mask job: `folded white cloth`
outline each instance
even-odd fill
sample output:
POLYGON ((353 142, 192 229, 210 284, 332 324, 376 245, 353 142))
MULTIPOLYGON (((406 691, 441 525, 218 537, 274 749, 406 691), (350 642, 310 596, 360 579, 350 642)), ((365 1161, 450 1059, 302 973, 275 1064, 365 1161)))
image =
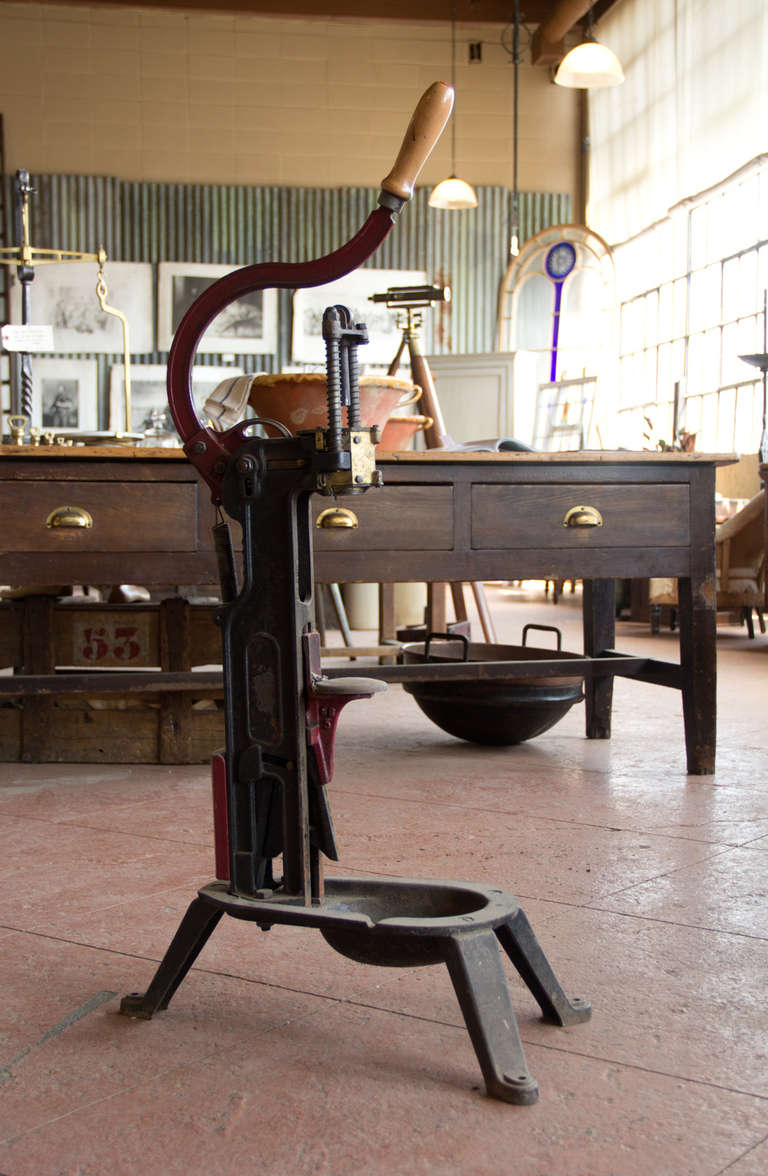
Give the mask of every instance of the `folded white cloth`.
POLYGON ((204 404, 204 412, 216 431, 225 431, 239 422, 244 416, 253 378, 253 374, 231 377, 221 382, 209 395, 204 404))

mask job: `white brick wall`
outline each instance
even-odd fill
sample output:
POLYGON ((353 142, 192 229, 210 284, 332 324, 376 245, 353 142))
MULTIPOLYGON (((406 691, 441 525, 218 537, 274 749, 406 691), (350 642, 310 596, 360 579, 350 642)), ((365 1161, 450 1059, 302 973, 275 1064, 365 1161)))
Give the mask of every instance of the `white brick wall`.
MULTIPOLYGON (((299 19, 116 7, 2 3, 0 7, 0 108, 5 120, 7 169, 88 174, 113 174, 126 179, 314 186, 376 185, 392 164, 414 103, 432 80, 450 78, 450 24, 303 18, 299 19)), ((501 26, 457 26, 456 171, 472 183, 512 185, 512 66, 499 41, 501 26), (483 62, 467 65, 466 42, 483 40, 483 62)), ((577 95, 554 86, 546 70, 520 67, 519 183, 522 190, 574 192, 577 154, 577 95)), ((419 181, 430 186, 449 172, 451 134, 447 131, 419 181)))

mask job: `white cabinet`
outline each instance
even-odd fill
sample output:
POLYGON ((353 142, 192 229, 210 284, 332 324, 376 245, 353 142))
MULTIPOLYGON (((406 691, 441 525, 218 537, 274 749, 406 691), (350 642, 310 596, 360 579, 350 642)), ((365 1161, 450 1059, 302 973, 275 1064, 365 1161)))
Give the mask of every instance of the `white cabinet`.
POLYGON ((536 356, 529 352, 519 351, 428 356, 427 360, 434 379, 438 398, 448 433, 456 442, 503 438, 508 437, 530 444, 533 434, 537 387, 536 356))

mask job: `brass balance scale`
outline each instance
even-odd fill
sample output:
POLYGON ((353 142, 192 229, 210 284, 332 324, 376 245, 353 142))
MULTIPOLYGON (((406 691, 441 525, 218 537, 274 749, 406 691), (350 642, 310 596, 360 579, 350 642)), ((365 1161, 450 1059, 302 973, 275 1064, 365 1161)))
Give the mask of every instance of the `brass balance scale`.
POLYGON ((30 445, 74 444, 75 440, 83 444, 134 443, 143 439, 143 433, 131 432, 131 391, 129 325, 125 314, 108 303, 108 289, 104 271, 108 256, 103 248, 94 253, 38 247, 30 244, 29 215, 30 196, 34 193, 28 172, 22 169, 16 172, 15 186, 17 233, 20 243, 17 247, 0 248, 0 264, 14 266, 21 286, 22 329, 29 325, 30 303, 30 289, 36 267, 56 263, 98 262, 95 292, 101 311, 118 319, 121 325, 123 350, 124 386, 124 431, 45 430, 31 425, 33 382, 29 351, 19 349, 21 367, 19 412, 12 412, 7 419, 12 444, 24 446, 28 434, 30 445))

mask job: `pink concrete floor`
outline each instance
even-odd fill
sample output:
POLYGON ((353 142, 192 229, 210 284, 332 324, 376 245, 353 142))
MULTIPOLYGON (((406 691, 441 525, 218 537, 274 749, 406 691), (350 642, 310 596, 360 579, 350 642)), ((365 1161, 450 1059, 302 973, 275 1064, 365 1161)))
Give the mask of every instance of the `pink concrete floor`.
MULTIPOLYGON (((509 966, 510 988, 530 1068, 542 1090, 538 1105, 524 1109, 489 1100, 445 969, 379 969, 355 964, 334 953, 316 933, 223 920, 167 1011, 148 1023, 117 1016, 120 994, 146 986, 189 901, 213 873, 208 771, 205 767, 0 765, 0 978, 0 1171, 7 1176, 163 1176, 433 1174, 472 1176, 763 1176, 768 1170, 768 735, 768 638, 720 627, 718 768, 715 777, 686 777, 679 694, 617 679, 612 741, 585 741, 581 705, 541 738, 514 748, 486 748, 459 742, 432 725, 400 688, 349 708, 342 719, 331 798, 345 871, 488 882, 517 894, 567 992, 592 1000, 592 1022, 561 1029, 542 1023, 535 1002, 509 966)), ((533 584, 520 591, 489 590, 501 640, 517 641, 526 621, 561 624, 565 648, 580 650, 579 598, 566 595, 556 606, 533 584)), ((619 622, 617 647, 676 658, 676 638, 667 632, 652 638, 644 625, 619 622)))

